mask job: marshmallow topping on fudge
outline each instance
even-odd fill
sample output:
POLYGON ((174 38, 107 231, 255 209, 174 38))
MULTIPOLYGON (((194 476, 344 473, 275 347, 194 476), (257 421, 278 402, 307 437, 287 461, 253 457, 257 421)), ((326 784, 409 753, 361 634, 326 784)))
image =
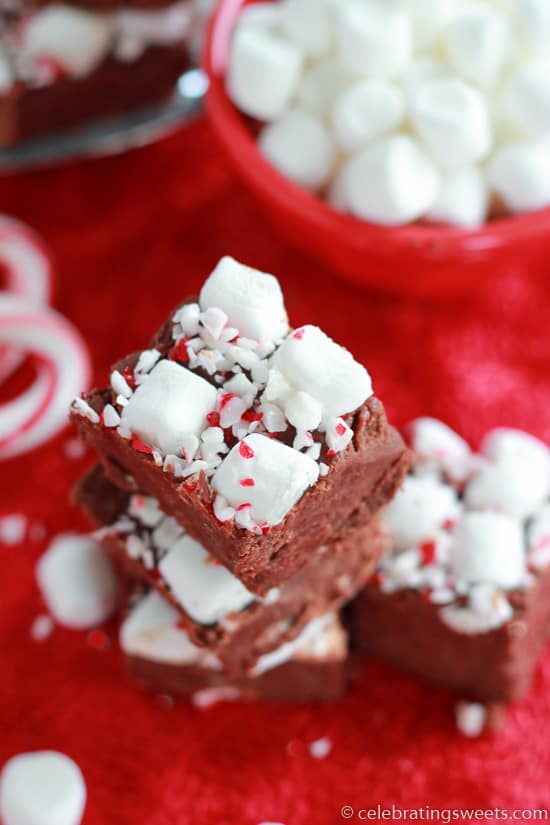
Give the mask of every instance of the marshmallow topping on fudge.
POLYGON ((369 584, 357 604, 358 640, 364 648, 426 676, 487 699, 514 699, 525 689, 540 650, 550 634, 550 606, 547 592, 550 586, 550 450, 540 440, 520 431, 502 428, 490 432, 483 441, 480 454, 474 454, 460 438, 437 420, 421 419, 412 425, 412 444, 419 456, 401 491, 382 513, 393 541, 393 550, 381 560, 375 581, 369 584), (474 682, 472 674, 483 660, 495 663, 491 675, 478 673, 474 682), (378 641, 368 629, 376 620, 383 628, 378 641), (407 622, 408 635, 398 628, 401 622, 407 622), (447 672, 438 666, 445 659, 447 672))
MULTIPOLYGON (((373 396, 371 379, 363 366, 314 325, 290 329, 278 280, 226 257, 221 260, 202 288, 198 302, 184 303, 154 338, 152 347, 121 362, 111 373, 111 387, 76 400, 72 408, 84 436, 96 446, 114 480, 123 487, 131 476, 137 488, 153 496, 197 539, 226 564, 236 553, 226 545, 232 535, 243 544, 242 529, 262 539, 295 514, 313 519, 311 504, 326 493, 323 511, 339 497, 333 526, 325 524, 317 542, 302 523, 302 541, 317 546, 347 527, 347 519, 355 513, 355 522, 366 519, 391 497, 408 465, 408 455, 397 433, 388 426, 380 403, 373 396), (203 507, 201 532, 182 503, 176 502, 178 493, 181 499, 199 496, 203 507), (210 525, 204 538, 206 507, 218 524, 216 542, 210 525)), ((288 538, 281 533, 269 557, 288 545, 288 538)), ((262 566, 247 559, 242 562, 249 568, 262 566)))

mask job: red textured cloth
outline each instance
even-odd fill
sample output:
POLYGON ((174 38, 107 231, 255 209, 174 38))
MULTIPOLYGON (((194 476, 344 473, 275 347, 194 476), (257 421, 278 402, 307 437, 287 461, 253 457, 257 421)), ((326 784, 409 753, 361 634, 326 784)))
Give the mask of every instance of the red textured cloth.
MULTIPOLYGON (((1 546, 0 625, 0 762, 23 750, 54 747, 71 755, 81 765, 90 791, 84 825, 256 825, 265 821, 296 825, 334 825, 345 821, 339 811, 344 804, 359 810, 377 804, 443 807, 550 808, 549 774, 550 655, 546 656, 529 696, 511 710, 505 733, 472 742, 458 736, 453 723, 454 698, 372 661, 345 702, 326 707, 229 704, 199 711, 182 702, 173 708, 135 691, 126 678, 112 627, 108 649, 96 649, 97 637, 58 629, 42 644, 31 640, 29 626, 43 609, 34 581, 34 562, 54 534, 86 528, 84 520, 67 502, 68 490, 91 458, 69 459, 65 453, 73 435, 68 430, 41 450, 0 466, 0 514, 24 513, 33 537, 16 547, 1 546), (307 746, 319 737, 329 737, 333 747, 326 759, 313 759, 307 746), (45 538, 37 537, 36 525, 44 525, 45 538)), ((90 346, 97 381, 104 381, 111 361, 141 345, 179 299, 195 290, 220 256, 226 252, 280 276, 293 322, 316 322, 365 362, 393 421, 400 426, 419 413, 440 416, 475 444, 488 427, 505 424, 523 427, 550 441, 550 331, 547 319, 550 279, 529 282, 510 277, 462 303, 426 305, 370 294, 347 284, 280 242, 248 194, 228 170, 206 125, 201 121, 158 145, 125 155, 0 180, 0 209, 33 225, 52 247, 59 270, 55 305, 78 326, 90 346)))

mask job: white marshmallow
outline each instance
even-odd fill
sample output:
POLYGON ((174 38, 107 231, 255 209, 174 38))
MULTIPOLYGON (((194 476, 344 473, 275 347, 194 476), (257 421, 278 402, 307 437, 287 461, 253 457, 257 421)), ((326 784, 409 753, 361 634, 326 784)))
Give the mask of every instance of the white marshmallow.
POLYGON ((474 510, 490 510, 522 519, 532 514, 549 494, 548 477, 537 472, 528 462, 505 462, 485 465, 467 485, 464 495, 464 500, 467 507, 474 510))
POLYGON ((400 4, 404 11, 411 16, 413 27, 415 44, 418 49, 431 45, 449 21, 457 6, 457 0, 419 0, 400 0, 400 4))
POLYGON ((536 139, 550 137, 550 59, 539 58, 531 61, 520 67, 510 81, 505 97, 505 105, 508 116, 512 124, 520 129, 525 136, 536 139))
POLYGON ((491 87, 499 80, 505 66, 513 59, 516 47, 513 30, 510 21, 506 15, 487 2, 477 2, 464 5, 455 15, 447 27, 444 34, 445 45, 449 61, 456 71, 466 79, 482 86, 491 87))
POLYGON ((352 0, 343 5, 340 14, 338 34, 340 57, 343 63, 351 73, 359 76, 386 77, 396 76, 409 60, 412 54, 413 42, 412 24, 408 16, 396 6, 383 0, 352 0))
POLYGON ((278 119, 264 127, 260 134, 258 142, 260 150, 263 154, 283 175, 304 188, 317 191, 327 183, 333 168, 335 151, 333 140, 329 132, 319 119, 304 109, 295 108, 286 112, 278 119))
POLYGON ((215 563, 203 547, 189 536, 185 535, 176 542, 159 564, 159 569, 164 579, 170 587, 173 594, 188 615, 197 622, 204 625, 214 624, 230 613, 242 610, 256 598, 245 588, 243 584, 222 565, 215 563))
POLYGON ((47 56, 57 60, 69 74, 76 77, 82 77, 92 72, 108 52, 111 44, 112 31, 108 16, 92 13, 65 5, 51 5, 31 15, 24 29, 23 42, 20 48, 22 55, 32 59, 47 56))
POLYGON ((238 329, 240 335, 267 343, 284 337, 288 330, 288 320, 281 289, 278 281, 274 276, 241 264, 232 258, 225 255, 219 262, 204 284, 200 294, 200 305, 202 310, 212 307, 220 308, 228 315, 230 325, 238 329))
POLYGON ((430 476, 421 477, 407 476, 402 487, 393 500, 383 511, 383 517, 390 531, 394 547, 400 550, 405 550, 425 540, 433 539, 446 521, 454 522, 460 514, 460 506, 456 493, 453 488, 430 476))
POLYGON ((437 79, 452 77, 452 73, 447 65, 440 60, 435 58, 422 55, 412 60, 396 80, 400 85, 405 95, 410 98, 423 86, 430 81, 437 79))
POLYGON ((435 165, 415 141, 406 135, 397 134, 364 149, 349 160, 342 172, 346 193, 346 200, 352 213, 359 218, 387 225, 398 225, 417 220, 433 206, 439 194, 440 178, 435 165))
POLYGON ((502 147, 494 156, 489 165, 488 172, 489 183, 511 212, 516 213, 532 211, 550 206, 550 155, 537 145, 524 142, 515 142, 502 147))
POLYGON ((159 449, 166 454, 180 455, 182 448, 189 436, 199 437, 205 426, 206 414, 215 409, 217 400, 216 388, 201 377, 173 361, 162 360, 153 369, 145 381, 138 387, 122 411, 121 418, 122 424, 148 445, 159 449))
POLYGON ((438 198, 426 217, 431 221, 459 226, 466 228, 475 228, 484 223, 487 217, 489 208, 489 192, 486 178, 477 167, 468 167, 457 171, 452 171, 442 179, 441 190, 438 198))
POLYGON ((482 453, 493 462, 502 463, 507 463, 515 467, 518 463, 529 468, 529 474, 535 474, 540 479, 542 484, 548 484, 550 494, 550 450, 545 443, 528 433, 520 430, 502 427, 493 430, 487 433, 483 440, 480 448, 482 453))
POLYGON ((333 43, 333 22, 328 8, 318 0, 284 0, 280 4, 280 26, 285 35, 309 58, 318 58, 329 50, 333 43))
POLYGON ((322 406, 324 417, 337 417, 358 409, 372 394, 372 382, 366 369, 355 360, 349 351, 337 344, 322 331, 318 327, 307 325, 289 335, 272 357, 271 366, 276 368, 295 391, 307 393, 322 406))
POLYGON ((405 109, 403 94, 397 86, 381 79, 360 82, 349 87, 336 99, 332 113, 332 123, 336 140, 339 145, 344 151, 352 153, 370 141, 382 136, 399 125, 403 117, 405 109))
POLYGON ((461 168, 485 158, 492 148, 492 133, 489 115, 483 96, 476 90, 467 84, 457 79, 440 78, 430 81, 420 88, 413 97, 411 104, 411 116, 414 127, 436 160, 443 165, 450 168, 461 168))
POLYGON ((526 39, 528 47, 542 52, 547 51, 550 41, 550 5, 547 0, 515 0, 515 5, 522 25, 523 33, 526 39))
POLYGON ((345 88, 349 80, 340 62, 335 58, 329 57, 315 64, 306 70, 301 80, 297 93, 297 103, 303 108, 322 119, 328 115, 337 97, 345 88))
POLYGON ((155 591, 151 591, 138 602, 121 624, 119 638, 121 648, 126 655, 139 657, 148 660, 170 664, 181 665, 191 664, 215 670, 221 670, 221 664, 217 656, 207 648, 200 648, 193 644, 185 631, 177 626, 180 619, 178 612, 155 591))
POLYGON ((507 515, 487 512, 465 513, 458 526, 451 552, 451 562, 453 570, 458 579, 464 582, 491 584, 506 589, 514 589, 524 584, 526 573, 526 555, 521 526, 517 520, 507 515))
POLYGON ((296 450, 266 436, 258 434, 252 434, 233 447, 213 476, 213 488, 224 497, 231 506, 236 508, 250 503, 249 513, 254 523, 260 525, 265 522, 271 526, 280 523, 309 487, 317 481, 319 470, 315 461, 296 450), (251 478, 254 482, 254 486, 241 486, 241 480, 251 478), (250 451, 253 454, 249 457, 242 455, 250 451))
POLYGON ((89 535, 66 534, 58 536, 50 545, 38 562, 36 570, 38 584, 48 609, 59 624, 76 629, 93 627, 104 622, 113 614, 118 602, 118 584, 111 562, 98 541, 89 535))
POLYGON ((420 457, 421 462, 428 467, 441 471, 453 481, 458 482, 464 481, 469 474, 472 466, 472 454, 469 446, 465 440, 444 423, 434 418, 421 417, 411 423, 411 446, 420 457))
POLYGON ((37 751, 16 755, 5 764, 0 779, 0 815, 3 825, 77 825, 81 822, 86 801, 86 786, 81 770, 75 762, 64 754, 53 751, 37 751))
POLYGON ((272 2, 259 2, 244 6, 240 12, 238 20, 238 27, 241 29, 247 26, 267 29, 272 32, 276 32, 280 29, 281 11, 281 4, 272 2))
POLYGON ((234 103, 247 114, 262 120, 273 120, 282 114, 296 90, 302 67, 302 55, 295 45, 265 27, 246 25, 238 27, 232 41, 227 77, 227 87, 228 93, 234 103))

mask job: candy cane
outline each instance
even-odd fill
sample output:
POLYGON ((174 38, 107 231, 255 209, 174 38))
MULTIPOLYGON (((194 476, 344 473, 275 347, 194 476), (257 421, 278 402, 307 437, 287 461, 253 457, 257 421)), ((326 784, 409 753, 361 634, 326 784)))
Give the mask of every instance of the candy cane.
POLYGON ((38 363, 37 375, 32 386, 16 399, 0 406, 0 459, 10 458, 34 448, 55 434, 66 423, 70 401, 88 385, 90 373, 89 357, 84 342, 74 327, 54 310, 35 307, 31 302, 7 295, 0 295, 0 345, 7 345, 34 355, 38 363))
MULTIPOLYGON (((0 215, 0 288, 29 301, 36 306, 48 303, 51 297, 52 265, 48 252, 41 240, 32 230, 20 222, 6 216, 0 215)), ((0 348, 0 383, 8 377, 19 366, 23 357, 22 353, 12 348, 4 346, 0 348)))

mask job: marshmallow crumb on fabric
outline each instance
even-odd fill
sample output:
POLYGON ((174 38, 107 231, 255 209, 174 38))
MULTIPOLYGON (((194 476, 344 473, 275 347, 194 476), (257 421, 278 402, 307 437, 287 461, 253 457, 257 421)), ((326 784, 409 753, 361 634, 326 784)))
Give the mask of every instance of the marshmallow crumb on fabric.
POLYGON ((422 220, 475 230, 496 212, 497 203, 512 214, 550 206, 550 89, 547 79, 550 69, 550 13, 544 0, 519 0, 489 3, 482 0, 402 0, 395 4, 380 0, 281 0, 244 7, 238 19, 231 45, 226 85, 230 98, 241 110, 266 124, 258 132, 258 147, 277 170, 301 187, 321 194, 338 212, 348 212, 361 219, 391 226, 422 220))
POLYGON ((310 743, 309 750, 311 756, 316 759, 323 759, 329 754, 332 749, 332 741, 327 737, 322 737, 310 743))
POLYGON ((223 702, 227 702, 238 701, 241 697, 241 693, 239 689, 230 685, 200 689, 194 693, 191 698, 193 706, 199 709, 204 710, 223 702))
POLYGON ((37 642, 41 642, 46 640, 50 636, 54 629, 54 622, 50 616, 43 614, 36 617, 31 626, 30 633, 32 639, 37 642))
POLYGON ((25 515, 21 514, 11 514, 9 515, 0 517, 0 543, 9 546, 13 546, 21 543, 24 539, 27 528, 27 519, 25 515))
POLYGON ((82 819, 86 802, 86 786, 81 770, 75 762, 64 754, 53 751, 37 751, 16 755, 4 765, 0 778, 0 817, 3 825, 79 825, 82 819))
POLYGON ((485 706, 479 703, 474 703, 463 701, 459 701, 455 707, 455 716, 457 728, 460 733, 466 737, 471 738, 475 738, 481 735, 484 731, 487 719, 487 710, 485 706))
POLYGON ((54 619, 61 625, 75 629, 91 628, 106 621, 115 611, 118 600, 118 583, 112 564, 98 541, 91 535, 65 534, 56 537, 38 562, 36 569, 37 581, 44 600, 54 619))

